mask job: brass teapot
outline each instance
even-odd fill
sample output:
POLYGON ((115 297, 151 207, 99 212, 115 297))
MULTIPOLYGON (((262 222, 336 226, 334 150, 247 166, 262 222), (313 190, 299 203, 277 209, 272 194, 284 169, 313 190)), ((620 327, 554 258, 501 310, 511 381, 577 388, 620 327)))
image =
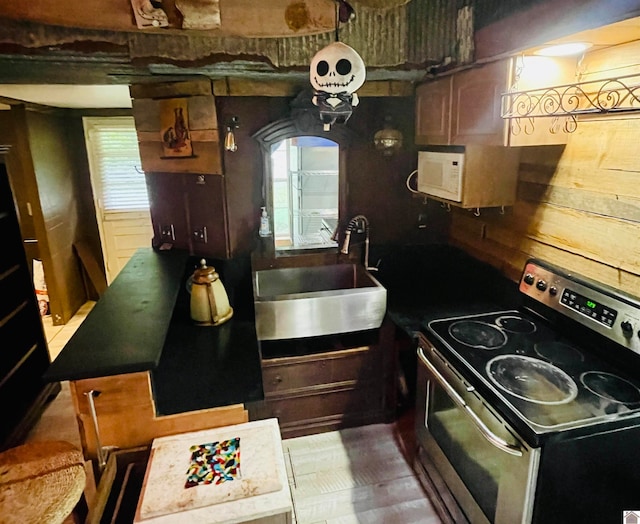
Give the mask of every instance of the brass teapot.
POLYGON ((208 325, 217 326, 231 319, 233 315, 233 310, 230 305, 227 294, 218 274, 213 266, 207 266, 205 258, 200 260, 200 267, 195 270, 192 278, 190 306, 190 311, 191 317, 198 325, 208 325))

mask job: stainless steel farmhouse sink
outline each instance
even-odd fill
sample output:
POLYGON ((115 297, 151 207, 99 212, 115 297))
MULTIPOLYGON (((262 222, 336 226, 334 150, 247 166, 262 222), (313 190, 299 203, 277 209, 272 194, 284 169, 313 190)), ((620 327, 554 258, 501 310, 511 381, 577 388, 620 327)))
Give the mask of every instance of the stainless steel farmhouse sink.
POLYGON ((334 264, 321 266, 270 269, 252 272, 257 336, 261 340, 287 339, 344 333, 377 328, 381 325, 386 309, 386 290, 363 266, 354 264, 334 264))

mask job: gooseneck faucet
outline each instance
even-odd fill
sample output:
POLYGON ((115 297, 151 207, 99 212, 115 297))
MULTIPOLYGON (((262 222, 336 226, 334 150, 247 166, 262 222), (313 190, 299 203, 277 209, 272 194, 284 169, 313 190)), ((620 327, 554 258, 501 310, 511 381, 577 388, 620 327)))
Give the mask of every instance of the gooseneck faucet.
POLYGON ((378 267, 369 267, 369 253, 370 233, 369 222, 365 215, 356 215, 349 221, 345 231, 345 235, 342 247, 340 251, 343 254, 348 254, 351 236, 352 232, 361 233, 365 233, 365 246, 364 265, 366 270, 371 271, 377 271, 378 267))

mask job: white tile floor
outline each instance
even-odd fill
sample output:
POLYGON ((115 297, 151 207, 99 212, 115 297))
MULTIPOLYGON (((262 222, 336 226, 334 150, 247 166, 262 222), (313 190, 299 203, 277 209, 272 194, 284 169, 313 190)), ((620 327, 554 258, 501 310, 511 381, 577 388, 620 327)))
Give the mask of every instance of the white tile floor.
POLYGON ((51 316, 42 317, 42 321, 48 346, 51 362, 55 359, 71 337, 95 305, 95 301, 88 301, 81 307, 67 324, 60 326, 54 326, 52 322, 51 316))

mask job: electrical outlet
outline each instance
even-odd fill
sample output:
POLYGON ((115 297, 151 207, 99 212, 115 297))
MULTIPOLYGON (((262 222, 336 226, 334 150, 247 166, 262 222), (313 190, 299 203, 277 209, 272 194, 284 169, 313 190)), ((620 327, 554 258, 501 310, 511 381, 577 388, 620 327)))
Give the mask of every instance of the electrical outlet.
POLYGON ((207 230, 206 226, 203 226, 203 227, 199 229, 195 229, 193 232, 193 236, 195 241, 201 243, 207 243, 208 239, 207 238, 207 230))
POLYGON ((161 240, 165 242, 168 241, 175 241, 175 232, 173 224, 169 224, 167 225, 161 225, 160 230, 161 240))

